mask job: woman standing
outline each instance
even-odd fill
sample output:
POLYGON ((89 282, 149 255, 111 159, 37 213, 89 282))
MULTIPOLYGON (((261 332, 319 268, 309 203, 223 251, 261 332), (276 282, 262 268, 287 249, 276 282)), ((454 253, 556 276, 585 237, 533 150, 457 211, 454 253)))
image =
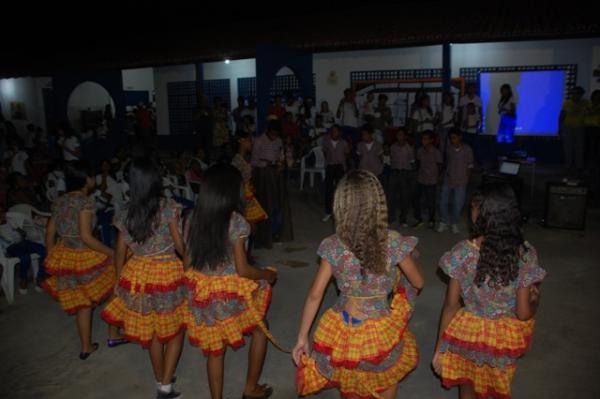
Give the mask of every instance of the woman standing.
POLYGON ((500 118, 499 126, 497 132, 497 143, 512 143, 516 125, 516 105, 511 86, 508 84, 501 85, 500 91, 501 97, 498 104, 498 111, 500 118))

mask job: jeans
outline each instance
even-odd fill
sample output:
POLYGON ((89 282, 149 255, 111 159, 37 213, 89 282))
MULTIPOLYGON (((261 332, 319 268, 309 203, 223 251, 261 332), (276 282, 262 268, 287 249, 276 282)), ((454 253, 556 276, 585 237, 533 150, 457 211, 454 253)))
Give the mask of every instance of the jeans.
POLYGON ((325 186, 325 214, 329 215, 332 214, 332 210, 334 194, 337 185, 344 175, 345 171, 344 166, 340 164, 336 165, 327 165, 326 169, 325 186))
POLYGON ((24 240, 16 244, 9 246, 6 250, 7 255, 10 257, 14 257, 19 258, 20 267, 19 268, 19 275, 21 280, 27 280, 29 270, 31 263, 31 255, 35 254, 39 255, 39 266, 38 275, 34 276, 38 282, 42 280, 45 274, 43 266, 46 255, 46 250, 43 245, 28 240, 24 240))
POLYGON ((465 201, 467 186, 463 186, 451 187, 445 182, 442 187, 441 191, 440 208, 441 222, 447 224, 457 224, 465 201), (449 213, 449 201, 452 194, 452 210, 450 215, 449 213))
POLYGON ((437 185, 427 185, 419 183, 415 186, 414 209, 414 216, 417 221, 422 221, 421 202, 422 197, 426 198, 425 199, 425 205, 428 212, 429 222, 435 222, 435 211, 436 197, 437 185))
POLYGON ((387 193, 387 197, 389 217, 389 222, 392 223, 396 218, 397 209, 399 204, 400 210, 400 223, 406 223, 411 201, 411 197, 414 190, 414 172, 410 170, 405 170, 393 169, 389 177, 389 181, 386 193, 387 193))

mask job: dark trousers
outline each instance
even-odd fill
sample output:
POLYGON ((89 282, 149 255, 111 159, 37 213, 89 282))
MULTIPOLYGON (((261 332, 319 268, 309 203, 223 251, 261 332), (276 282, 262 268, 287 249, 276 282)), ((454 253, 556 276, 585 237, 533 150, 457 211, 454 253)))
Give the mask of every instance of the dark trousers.
POLYGON ((406 223, 408 214, 410 207, 411 197, 414 191, 414 172, 410 170, 406 170, 392 169, 389 178, 387 189, 388 214, 390 223, 391 223, 395 220, 398 207, 400 208, 400 223, 406 223))
POLYGON ((428 185, 417 183, 416 185, 414 201, 414 214, 415 218, 419 221, 424 220, 422 219, 421 204, 422 198, 424 197, 425 206, 428 211, 430 223, 435 221, 436 195, 437 185, 428 185))
POLYGON ((256 198, 270 218, 257 224, 254 239, 254 248, 272 248, 274 240, 286 242, 293 240, 293 230, 291 212, 287 187, 287 173, 283 170, 279 170, 274 167, 254 167, 252 180, 256 189, 256 198))
POLYGON ((24 240, 19 243, 9 246, 6 250, 8 256, 18 258, 20 263, 19 274, 21 280, 27 280, 29 270, 31 263, 31 255, 35 254, 39 255, 39 266, 38 275, 33 277, 40 281, 45 275, 43 266, 46 255, 46 250, 43 245, 28 240, 24 240))
POLYGON ((105 245, 109 247, 113 247, 115 235, 114 229, 113 222, 114 211, 97 211, 97 222, 100 227, 101 235, 101 240, 105 245))
POLYGON ((326 169, 325 186, 325 214, 331 214, 332 212, 334 194, 336 189, 337 185, 344 175, 345 171, 344 166, 340 164, 334 165, 327 165, 326 169))

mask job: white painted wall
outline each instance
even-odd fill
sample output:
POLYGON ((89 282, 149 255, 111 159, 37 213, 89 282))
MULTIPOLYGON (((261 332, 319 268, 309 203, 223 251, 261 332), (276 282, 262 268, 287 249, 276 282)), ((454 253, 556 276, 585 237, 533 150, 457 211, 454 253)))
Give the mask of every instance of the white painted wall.
POLYGON ((154 93, 154 68, 143 68, 122 70, 123 90, 130 91, 149 91, 149 98, 152 102, 152 97, 154 93))
POLYGON ((170 134, 169 123, 168 102, 167 83, 171 82, 190 81, 196 80, 196 72, 194 64, 188 64, 184 65, 180 65, 154 68, 154 86, 156 101, 156 107, 157 129, 158 134, 166 135, 170 134))
POLYGON ((32 123, 46 129, 42 89, 46 87, 51 87, 51 78, 47 77, 42 77, 34 78, 29 77, 23 78, 0 79, 0 101, 3 115, 7 119, 11 119, 10 104, 12 101, 25 103, 25 108, 27 120, 12 120, 15 126, 19 132, 24 132, 26 124, 32 123))
POLYGON ((461 67, 514 66, 564 64, 578 64, 577 83, 588 91, 595 83, 592 77, 592 71, 600 62, 600 38, 588 39, 537 41, 463 44, 453 44, 452 49, 452 56, 451 63, 453 76, 458 76, 461 67))
POLYGON ((115 108, 114 101, 108 91, 101 85, 95 82, 87 81, 81 83, 75 87, 69 96, 67 106, 67 113, 68 119, 72 127, 78 131, 81 131, 81 111, 89 110, 94 111, 100 111, 104 112, 106 104, 110 104, 114 117, 115 108))
POLYGON ((428 46, 409 48, 325 53, 318 53, 313 56, 313 71, 316 75, 316 97, 317 104, 324 100, 329 102, 330 109, 335 110, 335 106, 342 97, 344 89, 350 87, 350 72, 365 70, 384 70, 430 68, 442 68, 442 46, 428 46), (328 82, 328 77, 332 71, 337 75, 337 82, 333 84, 328 82))
POLYGON ((204 80, 221 79, 230 79, 230 100, 233 108, 236 108, 238 93, 237 79, 239 78, 256 77, 256 64, 255 59, 230 60, 229 65, 222 61, 203 64, 204 80))

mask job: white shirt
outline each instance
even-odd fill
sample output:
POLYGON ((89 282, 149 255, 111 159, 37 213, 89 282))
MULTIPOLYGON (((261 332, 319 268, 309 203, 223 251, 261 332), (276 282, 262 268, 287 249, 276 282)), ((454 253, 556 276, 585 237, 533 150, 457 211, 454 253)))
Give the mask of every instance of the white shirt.
POLYGON ((427 130, 433 130, 434 127, 433 122, 433 116, 429 110, 425 108, 418 108, 413 112, 412 119, 417 120, 417 132, 423 132, 427 130))
POLYGON ((11 226, 7 223, 0 225, 0 237, 10 245, 7 246, 21 242, 23 238, 21 234, 20 234, 11 226))
POLYGON ((368 115, 375 116, 374 105, 374 101, 370 102, 367 102, 363 105, 362 110, 362 114, 363 118, 368 115))
POLYGON ((356 109, 353 102, 351 103, 344 101, 342 107, 342 111, 341 115, 340 120, 342 126, 347 126, 356 128, 359 124, 356 115, 356 109))
POLYGON ((299 112, 300 104, 299 106, 298 102, 294 102, 292 105, 288 105, 286 102, 285 106, 286 112, 290 112, 295 117, 299 112))
POLYGON ((30 158, 26 152, 19 150, 13 157, 11 164, 11 168, 13 172, 17 172, 25 176, 27 175, 26 165, 26 161, 30 158))
MULTIPOLYGON (((306 122, 309 125, 307 126, 311 126, 311 127, 315 125, 315 118, 317 113, 316 111, 316 107, 314 106, 312 106, 310 110, 310 119, 307 119, 306 122)), ((299 110, 299 114, 302 115, 306 114, 305 113, 305 108, 303 105, 299 110)))
POLYGON ((469 104, 472 103, 475 105, 476 109, 481 108, 482 104, 480 96, 474 95, 472 99, 471 97, 470 99, 468 95, 464 95, 460 100, 459 103, 459 107, 461 108, 465 107, 469 104))
POLYGON ((441 123, 443 127, 448 127, 452 125, 453 124, 454 116, 456 111, 454 107, 449 105, 444 104, 440 107, 442 108, 441 117, 441 123))
POLYGON ((323 123, 323 125, 325 128, 329 128, 335 123, 335 119, 332 113, 330 112, 320 112, 319 115, 321 115, 323 123))
POLYGON ((369 143, 367 143, 365 144, 368 150, 371 151, 372 145, 373 147, 373 142, 369 143))
MULTIPOLYGON (((105 192, 111 195, 110 201, 103 199, 96 202, 99 209, 104 209, 106 206, 102 206, 101 202, 106 202, 117 210, 121 207, 123 202, 121 186, 112 176, 108 175, 106 179, 107 188, 105 192)), ((96 183, 98 187, 95 194, 97 198, 100 198, 101 196, 100 186, 102 182, 102 175, 96 175, 96 183)))
POLYGON ((462 96, 459 102, 459 107, 462 108, 462 116, 463 120, 466 120, 466 113, 467 115, 466 109, 467 105, 472 103, 475 107, 477 113, 478 113, 482 106, 482 102, 480 97, 476 95, 475 94, 473 98, 469 98, 468 95, 462 96))
POLYGON ((76 156, 72 154, 68 151, 66 149, 68 149, 72 151, 78 150, 80 147, 79 139, 77 137, 73 136, 64 140, 64 145, 65 149, 63 149, 63 156, 65 161, 72 161, 79 160, 79 157, 76 156))
POLYGON ((498 111, 500 114, 509 113, 516 109, 516 105, 515 102, 514 97, 511 97, 507 102, 498 104, 498 111))
POLYGON ((479 120, 480 122, 480 117, 476 112, 475 114, 471 114, 466 116, 466 121, 465 132, 468 133, 477 133, 478 125, 479 120))
POLYGON ((64 173, 60 171, 54 171, 49 173, 47 178, 46 185, 46 190, 48 194, 49 199, 55 199, 59 196, 61 192, 64 193, 66 192, 66 186, 64 173))

